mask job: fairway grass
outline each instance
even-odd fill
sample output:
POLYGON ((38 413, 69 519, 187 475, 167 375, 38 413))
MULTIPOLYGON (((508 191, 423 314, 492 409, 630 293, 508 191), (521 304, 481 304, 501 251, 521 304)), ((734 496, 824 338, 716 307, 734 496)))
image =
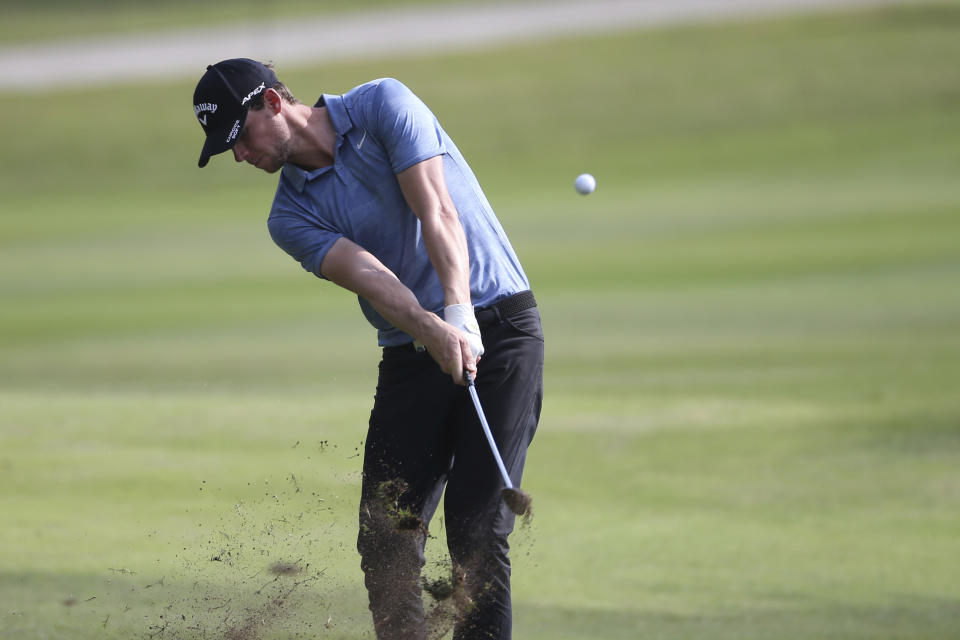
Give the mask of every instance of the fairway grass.
MULTIPOLYGON (((527 639, 952 639, 960 626, 960 394, 960 108, 955 69, 945 62, 960 55, 960 9, 943 4, 567 40, 482 53, 279 71, 303 99, 378 76, 399 76, 431 104, 478 173, 534 284, 547 336, 546 403, 522 485, 534 498, 535 520, 513 534, 515 637, 527 639), (578 197, 572 179, 585 170, 598 177, 597 193, 578 197)), ((351 295, 319 282, 271 244, 264 223, 275 180, 218 156, 203 172, 195 168, 201 135, 185 104, 193 82, 0 98, 4 208, 0 223, 0 639, 222 638, 247 624, 261 638, 373 638, 355 543, 360 459, 379 353, 351 295), (275 563, 294 563, 292 576, 270 572, 275 563)), ((444 536, 439 518, 432 523, 426 572, 442 578, 444 536)))
MULTIPOLYGON (((385 6, 395 7, 402 3, 395 0, 325 0, 321 3, 304 0, 271 0, 265 3, 252 0, 233 0, 229 3, 217 2, 198 3, 187 0, 155 0, 151 2, 136 0, 104 0, 94 3, 77 3, 72 0, 47 0, 39 5, 28 0, 5 0, 4 19, 0 24, 0 45, 6 45, 69 38, 88 37, 117 34, 146 33, 159 29, 195 28, 204 25, 241 24, 245 22, 266 23, 271 20, 376 9, 385 6)), ((403 4, 414 6, 427 6, 439 0, 404 0, 403 4)))

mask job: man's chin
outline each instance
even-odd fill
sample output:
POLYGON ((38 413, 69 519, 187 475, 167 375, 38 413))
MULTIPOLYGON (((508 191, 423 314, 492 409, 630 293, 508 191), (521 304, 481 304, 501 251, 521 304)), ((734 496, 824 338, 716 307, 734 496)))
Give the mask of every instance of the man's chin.
POLYGON ((265 163, 261 165, 259 160, 258 163, 254 165, 256 168, 261 170, 269 174, 277 173, 282 167, 282 163, 265 163))

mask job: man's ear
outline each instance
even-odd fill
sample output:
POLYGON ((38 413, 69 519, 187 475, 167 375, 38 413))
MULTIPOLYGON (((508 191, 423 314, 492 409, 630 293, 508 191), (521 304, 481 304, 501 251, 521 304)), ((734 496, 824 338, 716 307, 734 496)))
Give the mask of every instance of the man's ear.
POLYGON ((265 90, 263 99, 265 107, 268 108, 273 115, 277 114, 282 110, 283 104, 283 100, 279 93, 274 88, 269 88, 265 90))

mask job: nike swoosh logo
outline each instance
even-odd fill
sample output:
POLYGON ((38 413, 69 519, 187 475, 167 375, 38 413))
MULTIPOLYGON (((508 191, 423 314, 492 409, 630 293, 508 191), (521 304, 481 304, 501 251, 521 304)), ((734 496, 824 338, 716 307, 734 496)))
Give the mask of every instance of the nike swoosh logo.
POLYGON ((363 144, 365 140, 367 135, 367 131, 365 130, 364 129, 364 133, 356 148, 357 148, 358 153, 360 151, 363 144))

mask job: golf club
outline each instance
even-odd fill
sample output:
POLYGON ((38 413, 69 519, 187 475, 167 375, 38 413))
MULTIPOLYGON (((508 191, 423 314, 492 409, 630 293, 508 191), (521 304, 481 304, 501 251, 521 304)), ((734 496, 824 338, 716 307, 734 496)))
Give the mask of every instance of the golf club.
POLYGON ((471 398, 488 443, 493 454, 506 487, 502 492, 503 499, 514 514, 524 516, 529 519, 532 514, 532 499, 530 495, 518 488, 514 487, 502 459, 481 405, 472 375, 468 371, 464 371, 464 375, 471 398))

